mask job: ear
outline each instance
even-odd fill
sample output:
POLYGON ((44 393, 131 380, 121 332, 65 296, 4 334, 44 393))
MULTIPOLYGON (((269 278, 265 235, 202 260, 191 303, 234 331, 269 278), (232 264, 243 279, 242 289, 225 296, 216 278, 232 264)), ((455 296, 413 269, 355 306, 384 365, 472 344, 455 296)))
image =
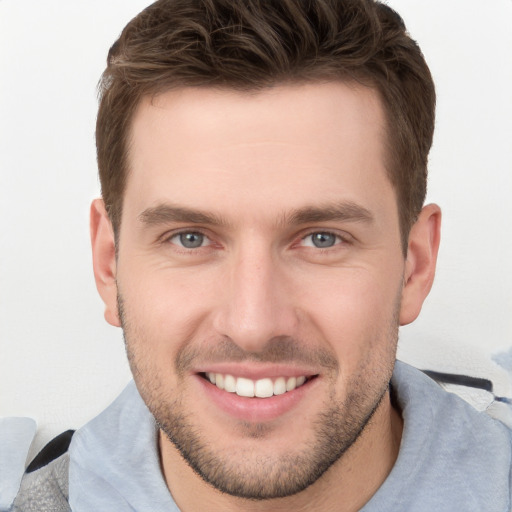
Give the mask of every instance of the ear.
POLYGON ((97 199, 92 202, 90 213, 90 230, 92 246, 93 264, 94 273, 97 289, 105 305, 105 318, 108 323, 117 327, 121 326, 118 310, 117 299, 116 268, 115 240, 113 228, 102 199, 97 199))
POLYGON ((400 325, 405 325, 414 321, 420 313, 423 303, 433 284, 440 240, 441 212, 440 208, 433 203, 423 208, 417 220, 411 229, 408 242, 408 251, 405 264, 404 281, 402 292, 402 300, 400 312, 400 325))

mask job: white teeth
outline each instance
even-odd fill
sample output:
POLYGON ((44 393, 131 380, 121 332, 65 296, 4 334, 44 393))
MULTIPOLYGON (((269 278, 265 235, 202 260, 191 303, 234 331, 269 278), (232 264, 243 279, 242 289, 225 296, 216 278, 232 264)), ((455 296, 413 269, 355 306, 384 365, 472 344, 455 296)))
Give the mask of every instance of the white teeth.
POLYGON ((279 377, 274 383, 274 394, 277 395, 284 394, 286 391, 286 381, 284 377, 279 377))
POLYGON ((228 392, 232 393, 236 392, 237 387, 237 383, 235 378, 234 377, 230 375, 226 375, 224 379, 224 390, 228 391, 228 392))
POLYGON ((255 396, 261 398, 265 398, 273 396, 274 392, 274 387, 271 379, 267 378, 256 381, 255 386, 255 393, 254 391, 255 396))
POLYGON ((253 381, 249 379, 243 378, 238 378, 236 381, 236 394, 243 397, 254 397, 254 391, 255 385, 253 381))
POLYGON ((297 386, 297 379, 294 377, 289 377, 286 383, 286 391, 290 391, 294 390, 297 386))
POLYGON ((241 377, 236 378, 228 374, 213 373, 207 372, 206 377, 209 381, 220 389, 231 393, 235 393, 242 397, 250 397, 267 398, 276 395, 280 395, 293 390, 303 385, 308 379, 304 376, 284 378, 280 377, 274 380, 267 378, 260 379, 255 381, 241 377))

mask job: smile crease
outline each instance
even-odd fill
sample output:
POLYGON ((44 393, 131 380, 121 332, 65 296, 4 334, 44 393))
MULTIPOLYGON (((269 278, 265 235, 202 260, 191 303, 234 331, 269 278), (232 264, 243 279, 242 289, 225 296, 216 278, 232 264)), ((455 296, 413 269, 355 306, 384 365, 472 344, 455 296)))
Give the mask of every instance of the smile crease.
POLYGON ((275 395, 281 395, 293 390, 303 385, 309 379, 305 376, 291 377, 279 377, 275 379, 266 378, 255 380, 242 377, 235 377, 231 375, 218 373, 207 372, 203 375, 219 389, 245 397, 269 398, 275 395))

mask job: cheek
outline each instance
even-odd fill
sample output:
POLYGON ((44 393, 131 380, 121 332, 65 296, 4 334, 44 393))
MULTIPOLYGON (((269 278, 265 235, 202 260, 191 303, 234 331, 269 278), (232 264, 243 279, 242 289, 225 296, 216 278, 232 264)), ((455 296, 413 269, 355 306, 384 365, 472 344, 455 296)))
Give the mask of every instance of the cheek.
POLYGON ((201 272, 165 271, 150 268, 141 273, 140 267, 135 272, 128 269, 119 275, 118 286, 124 302, 126 327, 136 336, 137 342, 150 345, 153 350, 172 354, 183 341, 197 336, 202 326, 202 321, 214 304, 216 295, 212 283, 217 281, 213 278, 205 279, 201 272))
POLYGON ((399 275, 388 274, 388 279, 382 279, 382 273, 373 273, 367 270, 353 269, 331 275, 329 281, 315 280, 314 293, 304 294, 307 298, 302 305, 309 320, 319 336, 326 341, 337 355, 341 366, 350 372, 360 366, 362 360, 376 357, 393 349, 397 336, 399 301, 401 287, 399 275))

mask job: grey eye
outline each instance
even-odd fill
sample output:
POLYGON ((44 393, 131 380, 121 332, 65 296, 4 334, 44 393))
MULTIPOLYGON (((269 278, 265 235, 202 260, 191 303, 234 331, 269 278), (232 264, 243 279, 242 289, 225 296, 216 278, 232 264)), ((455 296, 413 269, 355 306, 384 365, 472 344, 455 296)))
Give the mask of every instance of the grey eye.
POLYGON ((197 248, 203 246, 206 237, 202 234, 197 232, 185 232, 187 233, 182 233, 178 235, 180 245, 181 245, 185 248, 192 249, 197 248))
POLYGON ((319 232, 313 233, 305 238, 310 238, 311 243, 314 247, 321 248, 328 248, 333 246, 338 242, 338 237, 334 234, 327 232, 319 232))

